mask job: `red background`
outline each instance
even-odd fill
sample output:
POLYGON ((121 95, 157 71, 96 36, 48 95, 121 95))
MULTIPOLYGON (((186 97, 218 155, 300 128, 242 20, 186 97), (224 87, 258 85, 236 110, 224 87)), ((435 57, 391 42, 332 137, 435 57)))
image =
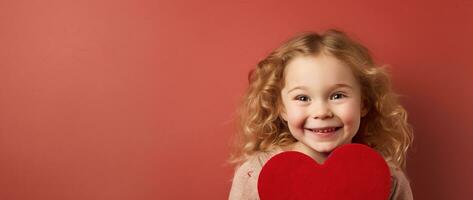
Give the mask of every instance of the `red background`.
POLYGON ((473 5, 471 1, 374 1, 296 1, 275 2, 235 1, 231 3, 219 1, 132 1, 90 0, 86 1, 0 0, 0 199, 59 199, 226 199, 234 169, 224 163, 229 153, 229 141, 234 131, 235 106, 247 83, 247 73, 261 59, 284 40, 301 31, 340 28, 369 47, 378 63, 391 65, 395 90, 404 95, 402 101, 409 113, 409 120, 415 127, 415 145, 409 155, 408 172, 416 199, 473 199, 472 126, 472 65, 473 5))

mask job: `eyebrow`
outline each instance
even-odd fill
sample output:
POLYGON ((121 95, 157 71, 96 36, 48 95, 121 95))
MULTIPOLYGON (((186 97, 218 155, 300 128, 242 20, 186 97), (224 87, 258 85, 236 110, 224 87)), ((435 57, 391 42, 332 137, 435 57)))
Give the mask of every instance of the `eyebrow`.
MULTIPOLYGON (((350 86, 350 85, 342 83, 339 83, 334 85, 329 89, 332 90, 336 88, 346 87, 347 88, 352 89, 354 88, 350 86)), ((288 94, 292 91, 297 89, 308 90, 307 87, 303 86, 297 86, 291 89, 287 92, 288 94)))

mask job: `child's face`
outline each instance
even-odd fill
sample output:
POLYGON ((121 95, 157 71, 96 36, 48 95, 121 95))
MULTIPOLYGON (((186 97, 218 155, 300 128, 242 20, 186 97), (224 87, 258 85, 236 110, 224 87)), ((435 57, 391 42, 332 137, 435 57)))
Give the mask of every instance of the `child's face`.
POLYGON ((291 133, 298 141, 296 146, 302 147, 307 154, 311 155, 330 152, 342 144, 351 143, 352 139, 358 131, 360 123, 360 118, 366 114, 366 111, 362 108, 360 87, 350 68, 332 56, 321 54, 317 56, 298 56, 288 63, 285 70, 286 78, 286 83, 281 92, 284 107, 284 111, 281 115, 288 123, 289 129, 291 133), (342 127, 331 133, 318 133, 310 130, 325 127, 342 127), (345 83, 349 87, 341 87, 336 85, 345 83))

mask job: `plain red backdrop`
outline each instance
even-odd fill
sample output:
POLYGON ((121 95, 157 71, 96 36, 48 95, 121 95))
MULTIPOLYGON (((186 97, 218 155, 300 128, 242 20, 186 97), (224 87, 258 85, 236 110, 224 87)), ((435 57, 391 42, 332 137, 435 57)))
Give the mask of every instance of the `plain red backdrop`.
POLYGON ((12 200, 109 199, 226 199, 230 188, 233 168, 225 163, 230 151, 229 143, 234 131, 235 107, 247 84, 247 73, 258 61, 287 38, 301 31, 320 31, 330 28, 339 28, 365 44, 372 51, 377 63, 391 65, 395 90, 404 96, 402 101, 409 113, 409 120, 415 128, 415 144, 409 155, 408 172, 416 199, 473 199, 473 179, 471 154, 473 150, 472 98, 473 2, 467 0, 377 1, 373 0, 355 1, 196 1, 90 0, 84 1, 0 0, 0 199, 12 200))

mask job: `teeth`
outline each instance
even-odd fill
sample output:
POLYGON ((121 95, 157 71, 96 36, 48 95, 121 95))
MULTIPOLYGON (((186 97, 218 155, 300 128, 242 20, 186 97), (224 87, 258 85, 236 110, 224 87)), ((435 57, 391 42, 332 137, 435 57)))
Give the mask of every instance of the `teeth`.
POLYGON ((329 129, 324 129, 318 130, 312 129, 313 132, 319 132, 323 133, 332 132, 336 130, 336 128, 327 128, 329 129))

